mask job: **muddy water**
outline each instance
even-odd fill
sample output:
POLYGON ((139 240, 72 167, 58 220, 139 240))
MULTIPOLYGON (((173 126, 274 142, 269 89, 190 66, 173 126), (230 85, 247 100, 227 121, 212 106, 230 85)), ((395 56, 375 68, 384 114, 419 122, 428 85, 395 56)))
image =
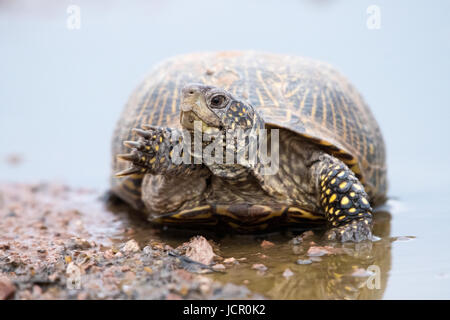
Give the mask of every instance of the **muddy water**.
MULTIPOLYGON (((200 10, 187 1, 138 1, 128 4, 111 1, 94 3, 82 0, 69 2, 81 8, 81 29, 67 29, 68 2, 41 1, 37 4, 18 0, 0 2, 0 182, 64 181, 67 185, 94 188, 100 193, 108 187, 111 137, 114 125, 130 93, 150 67, 165 57, 180 53, 205 50, 254 49, 308 56, 327 61, 339 68, 360 90, 379 121, 387 145, 390 205, 386 213, 377 218, 376 235, 382 238, 369 248, 350 245, 307 265, 295 264, 298 259, 307 260, 307 251, 315 239, 296 247, 289 243, 294 234, 290 232, 260 236, 230 236, 204 235, 217 242, 224 258, 247 258, 235 265, 228 266, 225 273, 207 275, 224 282, 244 283, 251 289, 272 298, 438 298, 450 298, 450 251, 448 245, 450 214, 448 207, 450 180, 449 118, 450 84, 450 46, 442 39, 448 39, 450 3, 444 1, 431 5, 426 1, 406 1, 384 2, 381 6, 381 30, 369 30, 366 25, 366 9, 373 1, 271 1, 245 6, 239 1, 199 1, 200 10), (370 266, 379 266, 379 289, 368 289, 366 269, 370 266), (220 14, 242 23, 216 23, 220 14), (274 242, 275 247, 263 249, 260 242, 264 239, 274 242), (252 269, 253 264, 264 264, 268 269, 263 273, 252 269), (294 274, 289 277, 283 277, 287 268, 294 274)), ((143 243, 153 238, 169 243, 174 247, 191 237, 176 230, 155 230, 143 221, 132 219, 125 213, 97 215, 92 209, 92 217, 86 219, 92 238, 99 242, 135 237, 143 243), (135 235, 123 230, 129 227, 135 230, 135 235)), ((80 207, 100 204, 91 199, 82 199, 69 205, 80 207)))
MULTIPOLYGON (((236 258, 234 263, 225 263, 226 271, 207 275, 215 280, 245 285, 254 292, 273 299, 358 299, 445 298, 450 296, 449 271, 450 259, 445 244, 447 215, 442 215, 440 224, 423 217, 424 208, 408 209, 402 202, 391 200, 382 208, 376 211, 374 232, 376 239, 371 243, 347 244, 325 243, 321 238, 322 230, 314 230, 316 234, 297 245, 291 240, 303 230, 287 230, 257 235, 219 235, 209 231, 166 228, 162 229, 144 223, 137 217, 130 219, 128 214, 126 223, 134 230, 132 237, 142 243, 146 243, 151 239, 164 242, 174 247, 178 246, 194 235, 202 235, 216 243, 218 252, 223 259, 236 258), (433 226, 436 232, 433 238, 424 235, 426 229, 433 226), (311 247, 328 248, 328 252, 313 253, 309 251, 311 247), (393 229, 403 229, 399 224, 409 226, 409 233, 392 232, 393 229), (254 268, 254 264, 263 264, 267 269, 263 271, 254 268), (264 240, 269 241, 273 244, 267 247, 261 245, 264 240)), ((115 234, 118 240, 123 240, 124 233, 120 232, 115 234)))

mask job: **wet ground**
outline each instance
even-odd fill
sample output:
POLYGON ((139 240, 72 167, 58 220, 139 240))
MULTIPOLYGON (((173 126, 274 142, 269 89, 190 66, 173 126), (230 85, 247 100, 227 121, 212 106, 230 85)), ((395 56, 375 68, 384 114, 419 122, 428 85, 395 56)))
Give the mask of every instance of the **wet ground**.
MULTIPOLYGON (((286 230, 258 235, 222 235, 209 231, 190 231, 152 226, 121 203, 105 201, 104 193, 56 184, 1 184, 0 191, 0 298, 24 299, 219 299, 223 298, 316 299, 371 299, 394 298, 444 298, 449 296, 450 275, 447 268, 439 269, 449 263, 447 252, 431 257, 420 251, 412 257, 402 257, 410 252, 426 246, 428 241, 412 234, 391 234, 392 215, 384 209, 376 213, 374 234, 378 237, 371 243, 347 244, 321 242, 321 231, 286 230), (185 247, 194 236, 203 236, 207 247, 198 246, 194 248, 200 256, 188 252, 185 247), (405 277, 412 284, 407 291, 398 290, 405 277), (392 251, 403 260, 393 265, 392 251), (425 279, 414 277, 419 269, 425 279), (404 265, 410 258, 415 265, 404 265)), ((391 201, 390 210, 398 210, 399 202, 391 201)))
MULTIPOLYGON (((0 185, 0 287, 0 299, 232 299, 263 298, 245 287, 228 283, 220 283, 204 275, 215 271, 210 267, 188 258, 190 253, 182 248, 175 249, 162 240, 160 236, 161 230, 152 228, 144 222, 133 218, 119 210, 115 212, 106 210, 99 194, 89 190, 73 189, 60 185, 38 184, 40 185, 0 185)), ((183 242, 171 241, 180 246, 183 242)))

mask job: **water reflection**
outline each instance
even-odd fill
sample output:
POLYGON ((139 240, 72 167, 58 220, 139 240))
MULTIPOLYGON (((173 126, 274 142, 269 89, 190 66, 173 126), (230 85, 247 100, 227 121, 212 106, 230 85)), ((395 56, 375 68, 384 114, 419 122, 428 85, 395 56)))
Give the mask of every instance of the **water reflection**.
MULTIPOLYGON (((310 241, 299 246, 294 246, 290 243, 278 244, 272 249, 264 250, 265 259, 258 259, 258 255, 253 253, 262 250, 258 245, 254 245, 252 254, 250 246, 242 246, 241 240, 234 243, 222 242, 224 254, 237 255, 246 251, 251 257, 246 265, 229 270, 227 274, 214 276, 219 280, 240 283, 248 283, 248 287, 252 290, 274 299, 381 299, 386 289, 391 263, 390 221, 392 216, 387 212, 378 212, 374 231, 381 239, 373 243, 345 244, 332 245, 331 251, 336 254, 325 255, 310 264, 304 265, 296 265, 296 259, 308 259, 306 252, 311 245, 310 241), (248 267, 254 263, 263 263, 268 267, 268 271, 263 276, 248 267), (293 276, 286 278, 283 274, 286 269, 292 270, 293 276), (367 272, 379 269, 379 274, 367 272), (373 284, 380 287, 371 288, 373 284), (380 283, 375 283, 378 277, 380 283)), ((274 238, 274 242, 279 243, 281 239, 274 238)), ((316 242, 316 247, 321 242, 316 242)))
MULTIPOLYGON (((144 244, 151 240, 161 241, 175 247, 188 240, 191 236, 200 234, 217 243, 220 255, 224 258, 235 257, 239 262, 234 265, 227 265, 226 273, 216 273, 207 275, 219 281, 247 285, 249 289, 268 298, 277 299, 382 299, 387 286, 389 274, 391 267, 391 241, 390 237, 391 223, 391 214, 386 211, 380 211, 375 214, 374 234, 381 239, 371 243, 353 243, 341 244, 325 243, 321 241, 321 231, 317 232, 313 237, 306 239, 299 245, 294 245, 291 240, 298 233, 293 231, 287 231, 261 235, 220 235, 211 231, 164 228, 155 228, 144 222, 135 214, 127 217, 129 228, 133 230, 131 237, 144 244), (330 254, 325 254, 319 257, 308 257, 308 250, 312 247, 327 248, 330 254), (253 269, 252 266, 257 263, 266 265, 268 270, 262 273, 253 269), (273 242, 275 246, 265 249, 260 246, 263 239, 273 242), (300 265, 295 262, 299 259, 304 260, 314 260, 309 264, 300 265), (288 269, 292 272, 292 276, 286 278, 283 274, 288 269)), ((125 234, 118 234, 119 238, 125 234)), ((123 213, 118 213, 124 218, 123 213)))

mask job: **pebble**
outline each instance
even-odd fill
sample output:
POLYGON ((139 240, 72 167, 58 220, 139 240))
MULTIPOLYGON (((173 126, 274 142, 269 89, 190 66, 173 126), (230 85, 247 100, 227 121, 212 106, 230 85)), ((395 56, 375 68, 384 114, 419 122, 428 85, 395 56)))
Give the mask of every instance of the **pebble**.
POLYGON ((223 263, 228 264, 233 264, 238 263, 236 259, 233 257, 229 258, 225 259, 224 258, 223 263))
POLYGON ((304 232, 300 235, 295 237, 291 240, 292 244, 297 245, 298 245, 305 241, 304 240, 309 238, 313 236, 314 236, 314 232, 310 230, 305 232, 304 232))
POLYGON ((263 240, 261 244, 261 247, 266 249, 274 246, 276 245, 272 242, 265 240, 263 240))
POLYGON ((143 269, 145 269, 143 270, 150 274, 154 273, 153 272, 152 268, 148 267, 144 267, 143 269))
POLYGON ((212 267, 212 268, 217 271, 221 271, 226 269, 226 267, 222 264, 217 264, 212 267))
POLYGON ((311 257, 319 257, 325 255, 329 253, 329 251, 322 247, 314 246, 313 246, 308 249, 307 255, 311 257))
POLYGON ((186 247, 186 251, 185 255, 191 259, 198 262, 206 265, 210 265, 213 261, 214 257, 216 256, 210 243, 202 236, 196 236, 191 239, 188 243, 181 245, 186 247))
POLYGON ((15 293, 15 289, 16 290, 14 285, 8 277, 0 275, 0 300, 5 300, 13 297, 13 294, 15 293))
POLYGON ((351 275, 354 277, 368 277, 372 275, 373 273, 363 268, 357 268, 351 275))
POLYGON ((284 276, 282 277, 288 278, 294 275, 294 273, 288 268, 286 269, 285 270, 282 275, 284 276))
POLYGON ((136 252, 140 251, 140 248, 137 242, 133 239, 131 239, 124 245, 123 250, 125 252, 136 252))
POLYGON ((296 262, 297 264, 302 265, 307 265, 312 263, 312 260, 310 259, 298 259, 296 262))
POLYGON ((260 271, 266 271, 268 268, 263 264, 253 264, 252 266, 252 270, 253 269, 260 271))

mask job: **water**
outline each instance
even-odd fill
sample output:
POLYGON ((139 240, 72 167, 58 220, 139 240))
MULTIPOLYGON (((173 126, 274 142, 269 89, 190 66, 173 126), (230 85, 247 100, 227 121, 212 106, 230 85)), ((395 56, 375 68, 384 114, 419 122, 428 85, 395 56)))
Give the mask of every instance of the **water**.
MULTIPOLYGON (((330 62, 343 72, 360 90, 379 121, 387 146, 391 204, 389 230, 372 249, 376 258, 389 260, 389 267, 382 269, 383 293, 371 293, 373 298, 450 298, 450 256, 446 244, 450 221, 450 212, 446 203, 450 191, 449 139, 450 63, 450 23, 446 17, 450 7, 449 2, 403 1, 271 1, 227 2, 138 1, 131 4, 115 1, 93 3, 73 0, 67 1, 0 1, 0 181, 63 181, 71 185, 93 187, 102 190, 107 189, 110 160, 110 140, 114 124, 128 96, 154 63, 174 54, 203 50, 252 49, 309 56, 330 62), (373 3, 379 5, 381 12, 381 30, 369 30, 366 25, 366 8, 373 3), (67 8, 71 3, 81 8, 81 30, 66 29, 67 8), (416 237, 408 241, 391 241, 393 237, 416 237)), ((334 264, 345 268, 357 262, 346 263, 343 257, 337 256, 312 265, 315 269, 306 272, 294 263, 297 257, 287 243, 289 236, 275 235, 273 239, 279 250, 270 253, 272 265, 264 276, 255 275, 257 271, 239 266, 219 278, 236 281, 249 280, 249 287, 279 298, 323 297, 316 292, 308 294, 295 289, 316 283, 334 264), (284 287, 281 274, 287 266, 295 273, 284 287)), ((231 237, 219 240, 225 256, 247 256, 250 262, 259 262, 252 254, 262 250, 255 238, 245 238, 247 245, 235 247, 244 240, 231 237)))

